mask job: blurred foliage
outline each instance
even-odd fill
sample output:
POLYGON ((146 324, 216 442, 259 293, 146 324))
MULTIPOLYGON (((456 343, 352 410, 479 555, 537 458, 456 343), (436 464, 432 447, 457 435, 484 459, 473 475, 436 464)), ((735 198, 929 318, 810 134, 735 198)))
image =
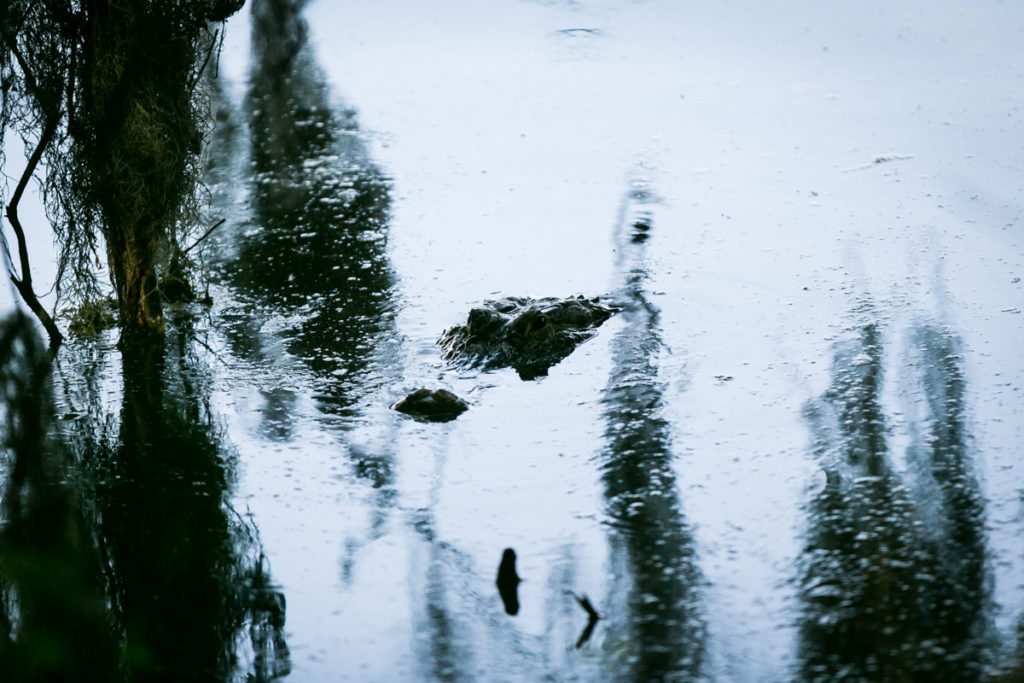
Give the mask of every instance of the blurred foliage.
POLYGON ((77 494, 69 483, 65 452, 51 436, 52 411, 49 358, 30 321, 20 314, 4 320, 0 327, 0 405, 4 415, 2 448, 0 455, 8 473, 0 489, 3 494, 3 523, 0 527, 0 680, 14 683, 59 681, 116 680, 119 665, 114 620, 102 590, 100 557, 77 494))

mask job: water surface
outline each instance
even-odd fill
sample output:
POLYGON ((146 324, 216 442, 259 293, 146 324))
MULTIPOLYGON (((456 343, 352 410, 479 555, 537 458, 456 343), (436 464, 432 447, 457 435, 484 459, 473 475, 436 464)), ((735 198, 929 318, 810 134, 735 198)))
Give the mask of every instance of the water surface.
MULTIPOLYGON (((1021 70, 1016 58, 1024 11, 1006 3, 823 7, 810 2, 697 4, 656 1, 344 3, 257 0, 229 22, 207 167, 211 220, 227 219, 206 248, 213 309, 174 324, 165 349, 123 356, 108 343, 72 345, 59 356, 54 380, 61 467, 73 472, 69 507, 85 537, 82 582, 111 632, 103 647, 139 678, 175 671, 212 680, 678 680, 682 681, 1007 680, 1020 671, 1024 597, 1024 517, 1020 464, 1024 253, 1020 239, 1021 70), (512 368, 485 372, 450 367, 435 342, 489 297, 609 295, 623 310, 545 377, 523 382, 512 368), (471 409, 450 424, 422 424, 389 410, 394 401, 422 386, 452 389, 471 409), (515 611, 494 584, 504 552, 516 552, 515 611), (594 626, 578 600, 585 596, 601 616, 594 626)), ((4 626, 23 609, 8 599, 4 626)))

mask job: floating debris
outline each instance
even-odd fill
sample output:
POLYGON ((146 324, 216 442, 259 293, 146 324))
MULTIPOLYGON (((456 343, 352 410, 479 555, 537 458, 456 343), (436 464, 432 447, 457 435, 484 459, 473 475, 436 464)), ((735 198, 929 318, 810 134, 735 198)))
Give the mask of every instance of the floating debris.
POLYGON ((846 169, 842 172, 850 172, 864 170, 871 168, 874 166, 897 161, 909 160, 913 159, 913 155, 890 153, 886 154, 877 155, 872 158, 870 163, 846 169))
POLYGON ((516 616, 520 607, 518 596, 518 586, 522 580, 516 572, 516 552, 511 548, 506 548, 503 553, 497 575, 496 584, 507 614, 516 616))
POLYGON ((574 648, 579 649, 589 641, 597 624, 600 619, 600 615, 593 606, 586 595, 579 596, 571 592, 569 592, 588 615, 588 621, 576 643, 574 648))

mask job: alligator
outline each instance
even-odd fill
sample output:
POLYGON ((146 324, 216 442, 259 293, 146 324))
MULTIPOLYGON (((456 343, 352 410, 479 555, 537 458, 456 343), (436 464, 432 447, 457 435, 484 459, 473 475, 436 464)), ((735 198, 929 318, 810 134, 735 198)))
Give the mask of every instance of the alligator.
POLYGON ((459 366, 489 370, 508 367, 514 368, 522 380, 531 380, 547 375, 550 368, 565 359, 581 344, 594 336, 599 326, 621 309, 604 299, 577 296, 568 298, 544 298, 510 297, 486 301, 481 306, 471 309, 466 324, 455 326, 445 331, 439 341, 445 359, 459 366))

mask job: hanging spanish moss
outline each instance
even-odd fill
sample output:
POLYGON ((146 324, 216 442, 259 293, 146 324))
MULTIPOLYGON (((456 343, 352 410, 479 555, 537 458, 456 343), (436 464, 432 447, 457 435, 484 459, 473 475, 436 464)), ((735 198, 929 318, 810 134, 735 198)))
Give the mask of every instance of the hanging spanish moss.
MULTIPOLYGON (((128 337, 160 332, 163 328, 162 282, 174 283, 174 300, 191 299, 190 290, 180 290, 188 265, 182 245, 197 228, 200 156, 210 120, 203 75, 215 63, 219 34, 215 26, 240 8, 241 0, 94 0, 42 2, 11 0, 0 7, 0 91, 0 130, 21 136, 29 159, 19 191, 34 173, 41 181, 47 213, 58 245, 58 301, 71 305, 99 299, 104 289, 98 274, 103 270, 100 252, 104 247, 123 332, 128 337)), ((15 276, 21 292, 33 310, 28 256, 16 205, 22 193, 15 191, 6 211, 19 242, 20 274, 15 276)), ((53 342, 55 329, 47 325, 53 342)))

